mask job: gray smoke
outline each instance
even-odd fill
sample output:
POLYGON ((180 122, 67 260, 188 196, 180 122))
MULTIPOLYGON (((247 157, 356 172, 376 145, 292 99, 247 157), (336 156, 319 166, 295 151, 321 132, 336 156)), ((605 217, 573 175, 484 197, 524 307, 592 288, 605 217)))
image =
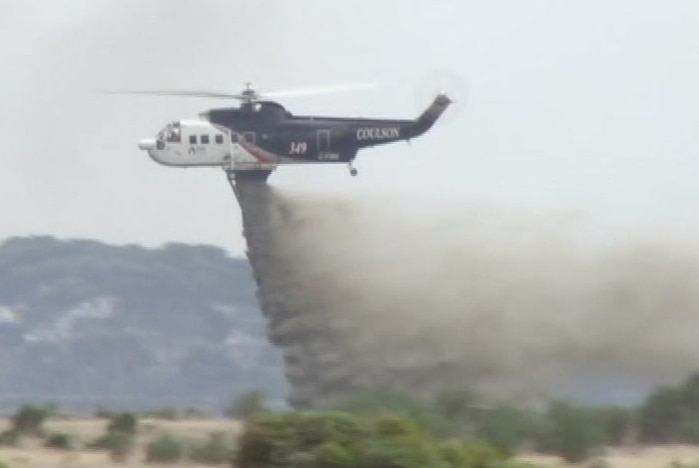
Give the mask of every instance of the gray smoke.
POLYGON ((408 211, 379 200, 331 200, 282 194, 260 182, 240 181, 235 189, 242 209, 250 261, 256 276, 261 307, 268 320, 270 339, 284 350, 287 376, 292 389, 288 401, 295 407, 324 406, 361 390, 390 389, 425 396, 449 386, 470 386, 495 398, 534 401, 540 398, 573 394, 592 382, 605 381, 650 384, 673 381, 696 369, 699 352, 699 264, 696 252, 687 247, 647 243, 603 248, 581 241, 578 229, 564 218, 528 218, 506 211, 414 204, 408 211))

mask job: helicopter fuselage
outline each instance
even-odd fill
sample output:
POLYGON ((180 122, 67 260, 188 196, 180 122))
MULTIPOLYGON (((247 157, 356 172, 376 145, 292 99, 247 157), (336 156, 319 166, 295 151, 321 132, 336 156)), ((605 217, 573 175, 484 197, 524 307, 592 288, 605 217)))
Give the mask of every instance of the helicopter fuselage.
POLYGON ((271 101, 244 103, 240 107, 212 109, 203 114, 201 120, 185 120, 171 123, 162 130, 155 139, 140 140, 139 147, 147 151, 155 161, 164 165, 181 167, 202 166, 222 167, 228 171, 272 171, 280 164, 319 163, 349 163, 353 175, 357 173, 350 165, 361 148, 410 139, 422 134, 430 128, 451 102, 446 95, 440 94, 422 115, 415 120, 367 119, 309 116, 294 116, 278 103, 271 101))

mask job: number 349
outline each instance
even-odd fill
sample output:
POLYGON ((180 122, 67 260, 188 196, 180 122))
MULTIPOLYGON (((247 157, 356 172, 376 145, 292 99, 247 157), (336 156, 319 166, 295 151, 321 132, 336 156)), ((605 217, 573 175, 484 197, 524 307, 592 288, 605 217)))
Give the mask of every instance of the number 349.
POLYGON ((299 142, 293 142, 293 141, 290 143, 289 154, 305 154, 307 150, 307 143, 303 141, 299 142))

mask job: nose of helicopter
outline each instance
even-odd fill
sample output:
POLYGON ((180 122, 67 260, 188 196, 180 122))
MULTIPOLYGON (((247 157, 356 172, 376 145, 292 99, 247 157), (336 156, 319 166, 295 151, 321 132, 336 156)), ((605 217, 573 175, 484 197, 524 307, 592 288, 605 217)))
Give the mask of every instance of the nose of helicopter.
POLYGON ((139 149, 144 150, 151 150, 155 148, 156 146, 156 140, 153 138, 146 138, 139 140, 138 145, 139 149))

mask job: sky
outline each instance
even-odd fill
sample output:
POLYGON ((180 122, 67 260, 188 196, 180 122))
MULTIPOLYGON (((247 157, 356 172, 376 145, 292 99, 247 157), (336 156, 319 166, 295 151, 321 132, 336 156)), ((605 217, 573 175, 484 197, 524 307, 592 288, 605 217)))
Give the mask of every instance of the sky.
POLYGON ((382 88, 331 96, 296 98, 281 101, 295 114, 412 118, 427 105, 421 97, 445 77, 468 91, 453 110, 427 134, 409 144, 401 143, 361 151, 356 163, 360 176, 352 178, 343 165, 281 167, 269 180, 278 189, 321 199, 368 197, 385 206, 426 203, 489 207, 526 214, 574 219, 592 239, 619 244, 638 237, 670 236, 692 239, 699 231, 697 174, 699 170, 699 4, 684 1, 626 0, 559 1, 555 0, 434 1, 222 0, 0 0, 0 215, 0 241, 13 236, 51 235, 63 238, 92 238, 111 243, 156 246, 171 242, 215 244, 237 256, 245 251, 239 209, 222 171, 214 169, 183 169, 158 166, 136 147, 140 138, 154 136, 164 125, 229 103, 204 99, 104 95, 95 91, 106 89, 209 88, 236 92, 249 80, 262 91, 338 83, 385 82, 382 88))

